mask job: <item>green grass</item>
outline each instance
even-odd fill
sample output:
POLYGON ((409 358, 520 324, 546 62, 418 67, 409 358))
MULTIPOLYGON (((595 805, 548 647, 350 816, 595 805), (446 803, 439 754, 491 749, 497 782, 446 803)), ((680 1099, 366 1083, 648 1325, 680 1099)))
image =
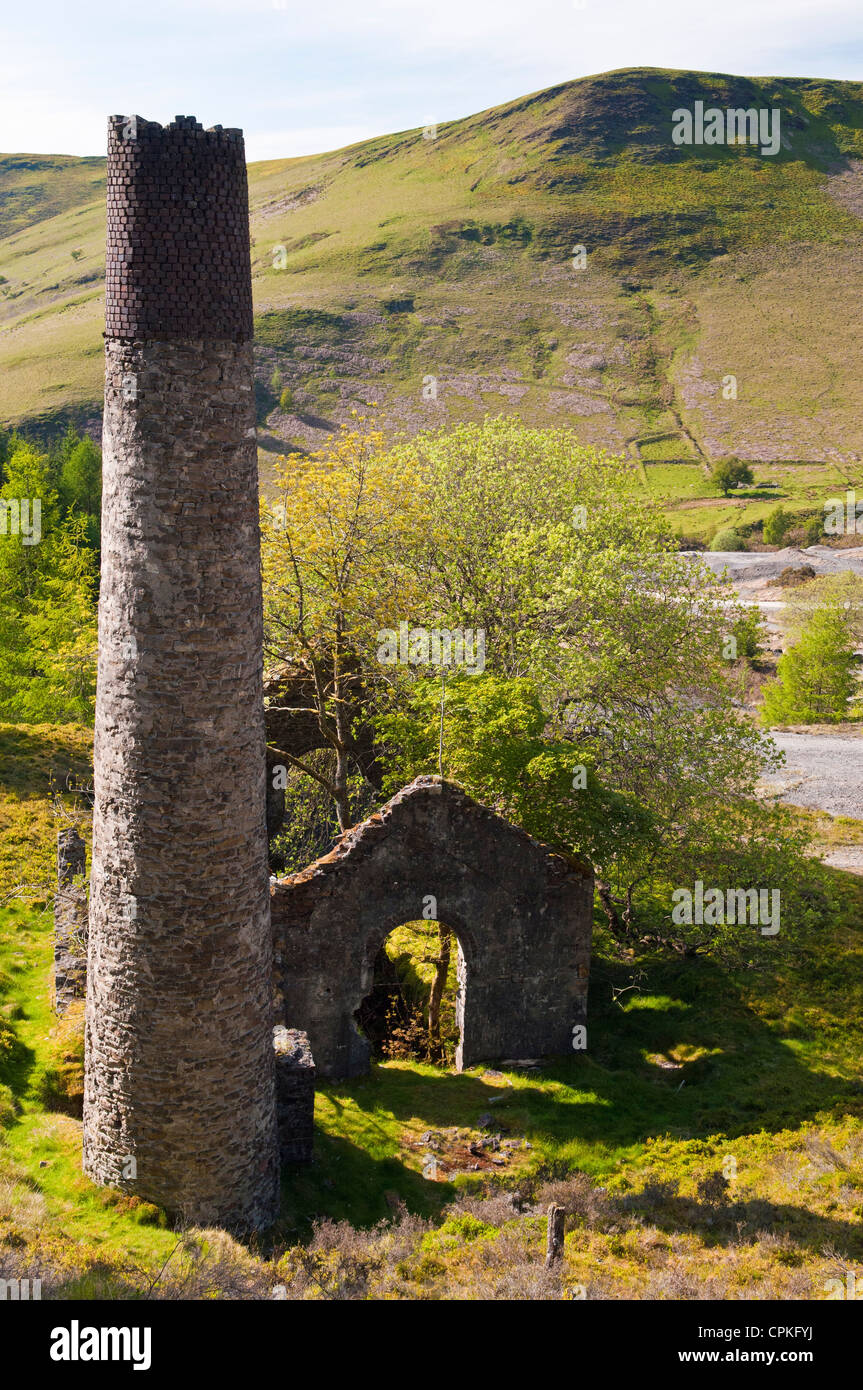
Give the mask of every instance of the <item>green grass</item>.
POLYGON ((802 519, 816 512, 823 516, 824 503, 831 497, 842 497, 852 475, 859 481, 863 474, 848 467, 841 469, 833 464, 791 464, 757 463, 753 464, 754 484, 771 482, 777 485, 760 491, 756 486, 736 490, 726 499, 703 469, 690 465, 664 465, 646 463, 645 467, 649 494, 664 503, 664 511, 672 530, 708 542, 719 530, 749 526, 762 520, 779 504, 787 512, 802 519))
POLYGON ((495 1122, 507 1135, 528 1141, 533 1149, 519 1154, 519 1166, 575 1166, 602 1180, 640 1160, 656 1140, 680 1142, 723 1135, 729 1144, 756 1134, 784 1131, 853 1115, 863 1118, 863 1090, 859 1082, 860 1039, 863 1022, 863 932, 842 931, 825 950, 823 943, 795 967, 787 966, 765 978, 737 977, 707 962, 669 963, 660 959, 639 962, 646 975, 640 991, 624 995, 625 1004, 612 1003, 612 985, 625 985, 633 972, 599 956, 592 966, 589 1054, 548 1064, 536 1075, 509 1073, 504 1084, 478 1067, 460 1076, 415 1063, 395 1062, 376 1065, 369 1076, 351 1083, 322 1085, 316 1110, 325 1160, 320 1171, 336 1184, 330 1189, 306 1176, 290 1193, 294 1221, 323 1206, 331 1215, 371 1221, 385 1215, 384 1186, 425 1210, 448 1197, 447 1185, 422 1181, 420 1151, 409 1147, 425 1130, 456 1125, 474 1131, 492 1102, 495 1122))

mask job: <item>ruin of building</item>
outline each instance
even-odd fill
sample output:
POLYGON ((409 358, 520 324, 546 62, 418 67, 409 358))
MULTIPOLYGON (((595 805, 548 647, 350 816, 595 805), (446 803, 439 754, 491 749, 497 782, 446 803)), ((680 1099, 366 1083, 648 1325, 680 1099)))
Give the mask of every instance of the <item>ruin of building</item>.
POLYGON ((252 366, 252 312, 247 180, 242 133, 180 117, 165 127, 139 118, 115 116, 109 121, 101 590, 94 764, 95 796, 89 932, 83 1167, 93 1180, 128 1190, 193 1222, 249 1229, 272 1223, 278 1207, 278 1162, 271 1001, 271 939, 265 822, 265 746, 262 692, 262 618, 257 462, 252 366))

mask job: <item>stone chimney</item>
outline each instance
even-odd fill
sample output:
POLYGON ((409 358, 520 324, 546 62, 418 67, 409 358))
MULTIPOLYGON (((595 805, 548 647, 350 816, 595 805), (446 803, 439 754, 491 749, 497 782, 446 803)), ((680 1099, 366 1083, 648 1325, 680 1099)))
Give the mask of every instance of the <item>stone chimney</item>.
POLYGON ((253 401, 251 281, 247 183, 242 134, 179 117, 165 128, 136 116, 109 121, 107 179, 106 360, 99 655, 95 740, 95 795, 89 936, 83 1168, 95 1182, 124 1188, 191 1222, 254 1230, 272 1223, 278 1210, 278 1160, 271 1008, 271 945, 265 813, 265 746, 262 697, 262 616, 257 464, 253 401))

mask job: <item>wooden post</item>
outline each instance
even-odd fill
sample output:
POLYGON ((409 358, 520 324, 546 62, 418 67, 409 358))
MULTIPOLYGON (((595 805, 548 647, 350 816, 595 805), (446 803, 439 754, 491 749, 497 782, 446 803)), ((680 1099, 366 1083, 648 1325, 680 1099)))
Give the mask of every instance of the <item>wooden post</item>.
POLYGON ((563 1256, 564 1238, 565 1208, 552 1203, 548 1208, 547 1241, 546 1266, 548 1269, 563 1256))

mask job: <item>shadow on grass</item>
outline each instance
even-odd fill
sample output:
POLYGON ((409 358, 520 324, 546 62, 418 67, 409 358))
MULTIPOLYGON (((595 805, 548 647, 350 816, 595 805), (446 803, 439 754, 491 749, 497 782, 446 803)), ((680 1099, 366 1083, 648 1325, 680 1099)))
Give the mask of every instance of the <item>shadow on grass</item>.
MULTIPOLYGON (((762 1240, 771 1233, 818 1254, 831 1246, 840 1255, 855 1261, 863 1257, 863 1224, 858 1220, 844 1220, 822 1215, 800 1207, 757 1198, 720 1205, 705 1204, 682 1196, 666 1197, 659 1205, 641 1206, 637 1197, 627 1204, 630 1213, 643 1215, 648 1224, 673 1235, 692 1230, 707 1247, 724 1247, 762 1240)), ((794 1249, 776 1252, 776 1263, 803 1263, 798 1253, 794 1249)))
MULTIPOLYGON (((455 1074, 407 1064, 382 1064, 357 1081, 321 1085, 320 1092, 331 1115, 317 1133, 316 1164, 302 1177, 285 1179, 286 1215, 298 1225, 315 1213, 364 1225, 388 1214, 385 1190, 398 1195, 413 1212, 430 1214, 453 1196, 453 1184, 428 1182, 396 1154, 404 1125, 478 1130, 482 1117, 490 1114, 495 1132, 530 1142, 532 1168, 580 1167, 595 1174, 611 1171, 617 1159, 652 1137, 695 1139, 720 1134, 731 1138, 764 1130, 777 1131, 816 1119, 863 1113, 863 1085, 806 1063, 789 1043, 810 1040, 798 1027, 769 1028, 746 1003, 739 983, 713 962, 698 960, 684 964, 660 962, 651 968, 649 993, 628 993, 622 1006, 613 1001, 613 986, 624 985, 632 969, 598 961, 594 981, 586 1053, 547 1061, 535 1075, 521 1075, 510 1088, 477 1074, 455 1074)), ((824 1240, 846 1235, 844 1224, 824 1222, 824 1240)))
MULTIPOLYGON (((49 733, 37 728, 30 728, 0 721, 0 790, 46 795, 52 779, 61 787, 65 787, 67 775, 85 783, 91 776, 91 760, 88 752, 83 752, 75 729, 68 731, 61 727, 52 727, 49 733)), ((88 745, 92 740, 92 733, 88 733, 88 745)))
POLYGON ((21 1102, 29 1092, 37 1058, 35 1050, 21 1039, 17 1025, 21 1016, 21 1005, 16 1003, 15 957, 17 949, 14 944, 18 930, 32 926, 33 911, 22 912, 15 908, 0 910, 0 1011, 0 1086, 8 1087, 15 1102, 21 1102))

